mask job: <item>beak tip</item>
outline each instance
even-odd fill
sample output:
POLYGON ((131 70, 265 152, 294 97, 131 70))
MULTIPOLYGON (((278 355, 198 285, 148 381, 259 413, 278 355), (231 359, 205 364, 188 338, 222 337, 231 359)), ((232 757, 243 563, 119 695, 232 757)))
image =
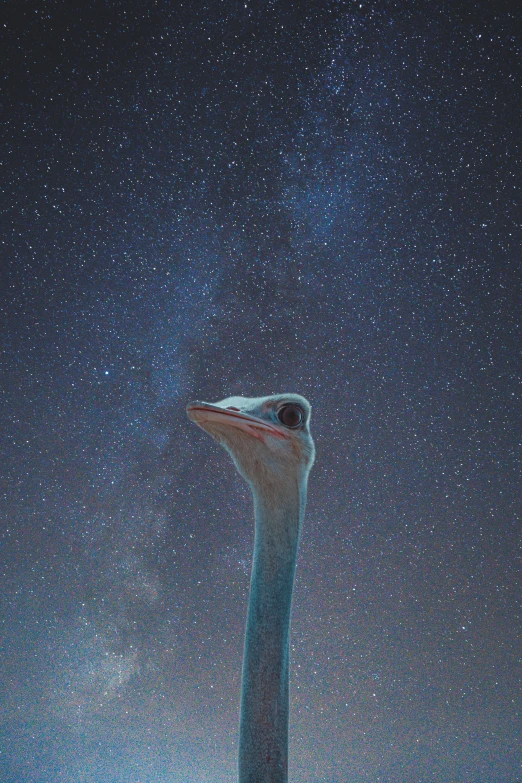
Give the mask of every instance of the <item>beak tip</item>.
POLYGON ((198 401, 190 401, 186 406, 186 411, 188 418, 192 421, 196 421, 195 414, 196 414, 195 409, 198 405, 198 401))

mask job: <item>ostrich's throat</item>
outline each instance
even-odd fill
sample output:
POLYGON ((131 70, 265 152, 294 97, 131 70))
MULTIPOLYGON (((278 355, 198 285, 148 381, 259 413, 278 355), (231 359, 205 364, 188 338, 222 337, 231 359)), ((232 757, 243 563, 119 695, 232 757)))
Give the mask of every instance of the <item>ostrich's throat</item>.
POLYGON ((239 763, 239 783, 286 783, 288 764, 289 666, 289 637, 291 605, 299 536, 303 516, 306 489, 295 483, 269 495, 254 494, 256 525, 255 542, 245 642, 242 691, 239 763))

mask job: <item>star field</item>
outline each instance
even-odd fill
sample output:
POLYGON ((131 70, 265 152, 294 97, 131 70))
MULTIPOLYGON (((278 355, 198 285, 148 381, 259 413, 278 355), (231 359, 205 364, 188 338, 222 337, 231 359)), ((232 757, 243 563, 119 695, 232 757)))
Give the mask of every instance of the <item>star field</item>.
POLYGON ((4 783, 232 783, 236 778, 240 674, 253 538, 251 498, 227 455, 185 418, 186 402, 296 391, 310 399, 317 458, 310 480, 292 614, 290 781, 294 783, 515 783, 522 779, 520 664, 520 315, 519 122, 520 66, 514 13, 509 4, 392 2, 190 2, 95 0, 89 3, 7 1, 3 4, 0 234, 0 565, 0 780, 4 783))

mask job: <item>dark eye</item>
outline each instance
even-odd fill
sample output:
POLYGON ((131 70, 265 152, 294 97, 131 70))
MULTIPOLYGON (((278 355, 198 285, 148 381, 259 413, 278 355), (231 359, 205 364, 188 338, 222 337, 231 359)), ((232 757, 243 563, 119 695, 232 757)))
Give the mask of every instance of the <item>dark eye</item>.
POLYGON ((279 411, 277 415, 280 422, 287 427, 292 428, 296 427, 302 423, 303 419, 303 411, 297 405, 291 404, 284 405, 279 411))

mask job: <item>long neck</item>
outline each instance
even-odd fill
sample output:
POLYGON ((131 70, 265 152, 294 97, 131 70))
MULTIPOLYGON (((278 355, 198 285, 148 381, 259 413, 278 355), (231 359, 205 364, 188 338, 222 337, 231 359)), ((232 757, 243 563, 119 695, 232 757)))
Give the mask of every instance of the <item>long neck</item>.
POLYGON ((306 480, 300 485, 272 487, 269 492, 254 492, 254 505, 256 522, 254 551, 245 642, 241 703, 239 754, 239 783, 286 783, 288 778, 289 658, 289 637, 291 605, 299 537, 306 496, 306 480))

